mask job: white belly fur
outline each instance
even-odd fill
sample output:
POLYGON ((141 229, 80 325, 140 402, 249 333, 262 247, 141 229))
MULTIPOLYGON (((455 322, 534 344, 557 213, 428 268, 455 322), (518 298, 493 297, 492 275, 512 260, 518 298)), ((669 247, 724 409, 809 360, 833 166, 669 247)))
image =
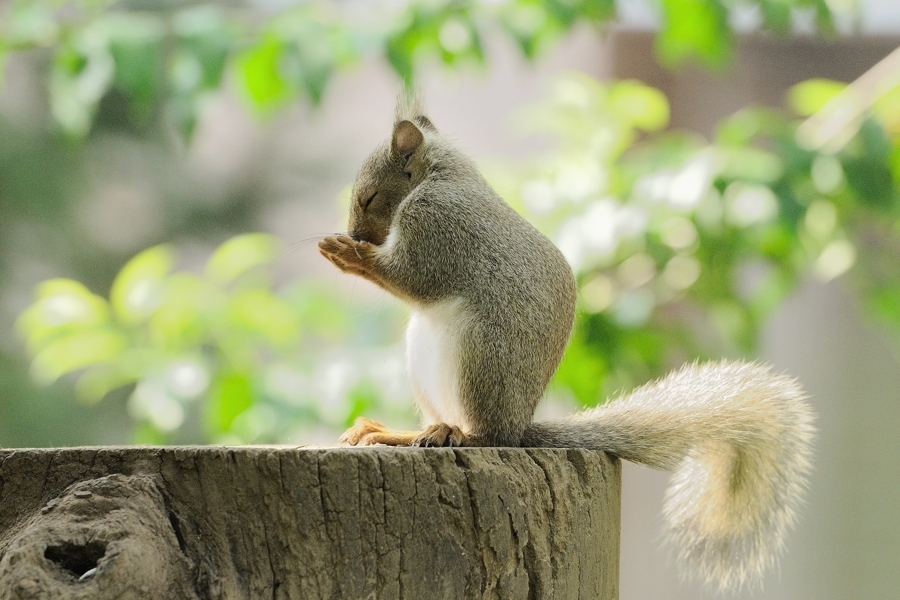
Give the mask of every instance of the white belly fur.
POLYGON ((460 333, 468 326, 462 300, 444 301, 437 305, 413 311, 406 333, 408 371, 418 402, 428 424, 435 422, 456 426, 467 432, 470 428, 460 401, 458 376, 460 333))

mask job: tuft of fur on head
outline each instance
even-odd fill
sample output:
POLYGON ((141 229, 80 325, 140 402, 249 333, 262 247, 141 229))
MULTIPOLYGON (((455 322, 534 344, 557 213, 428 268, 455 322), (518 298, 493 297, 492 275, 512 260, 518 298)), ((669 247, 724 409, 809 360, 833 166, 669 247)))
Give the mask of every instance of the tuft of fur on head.
POLYGON ((407 88, 403 88, 398 95, 395 111, 394 126, 405 120, 412 122, 421 128, 436 131, 435 127, 429 119, 425 116, 424 101, 421 92, 418 88, 411 89, 407 88))

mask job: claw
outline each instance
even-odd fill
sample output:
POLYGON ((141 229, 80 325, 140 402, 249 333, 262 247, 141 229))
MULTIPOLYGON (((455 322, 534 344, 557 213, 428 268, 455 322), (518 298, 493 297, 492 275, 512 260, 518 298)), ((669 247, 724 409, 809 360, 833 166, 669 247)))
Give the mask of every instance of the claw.
POLYGON ((462 446, 465 439, 465 434, 457 427, 441 423, 428 426, 417 438, 412 441, 411 445, 423 447, 455 447, 462 446))

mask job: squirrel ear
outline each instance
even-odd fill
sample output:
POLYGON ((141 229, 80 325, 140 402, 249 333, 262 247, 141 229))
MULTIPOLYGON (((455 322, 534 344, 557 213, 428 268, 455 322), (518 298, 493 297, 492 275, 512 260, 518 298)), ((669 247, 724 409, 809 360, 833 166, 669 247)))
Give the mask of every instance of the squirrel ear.
POLYGON ((405 120, 398 123, 394 128, 391 146, 392 152, 402 156, 407 157, 419 147, 424 140, 424 136, 417 126, 408 120, 405 120))

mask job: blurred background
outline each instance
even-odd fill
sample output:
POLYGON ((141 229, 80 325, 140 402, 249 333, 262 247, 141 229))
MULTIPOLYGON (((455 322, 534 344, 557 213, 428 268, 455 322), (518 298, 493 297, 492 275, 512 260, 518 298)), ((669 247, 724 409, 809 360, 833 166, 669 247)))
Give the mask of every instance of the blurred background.
MULTIPOLYGON (((403 428, 416 426, 401 345, 406 309, 370 284, 341 274, 317 254, 317 240, 344 229, 351 182, 365 155, 390 134, 394 101, 404 82, 422 88, 431 120, 477 160, 498 192, 560 245, 579 278, 580 301, 576 332, 538 416, 559 415, 598 403, 694 358, 757 358, 798 378, 810 393, 820 430, 809 501, 777 572, 769 574, 763 591, 739 596, 790 599, 896 598, 900 585, 898 348, 900 328, 900 53, 900 8, 895 0, 575 0, 243 2, 5 0, 0 9, 0 446, 21 447, 141 443, 329 443, 360 413, 403 428)), ((714 594, 680 580, 660 542, 662 493, 667 475, 624 465, 621 590, 623 600, 713 598, 714 594)))

